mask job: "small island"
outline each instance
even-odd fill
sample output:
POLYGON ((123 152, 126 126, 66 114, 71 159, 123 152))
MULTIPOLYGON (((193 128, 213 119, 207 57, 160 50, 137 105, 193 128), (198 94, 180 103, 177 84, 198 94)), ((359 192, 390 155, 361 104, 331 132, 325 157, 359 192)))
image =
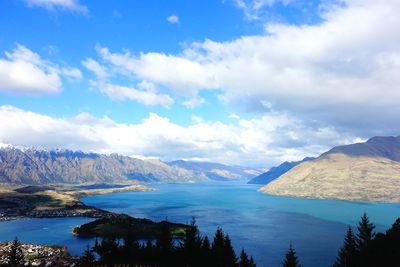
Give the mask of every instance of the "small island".
POLYGON ((113 214, 112 216, 104 217, 77 227, 73 229, 73 234, 79 237, 102 237, 117 238, 128 237, 136 239, 154 239, 162 233, 163 227, 167 227, 170 229, 172 237, 177 238, 183 237, 186 231, 189 226, 184 224, 174 223, 166 221, 156 222, 143 218, 134 218, 128 215, 122 214, 113 214))

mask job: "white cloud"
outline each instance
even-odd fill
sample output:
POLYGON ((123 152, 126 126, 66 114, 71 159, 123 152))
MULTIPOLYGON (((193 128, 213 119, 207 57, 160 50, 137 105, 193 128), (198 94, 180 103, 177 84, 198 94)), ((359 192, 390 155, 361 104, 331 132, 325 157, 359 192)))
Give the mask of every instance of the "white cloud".
POLYGON ((233 0, 234 3, 238 8, 242 9, 244 13, 246 18, 250 20, 256 20, 260 19, 260 14, 265 8, 269 8, 273 6, 275 4, 279 2, 286 6, 290 3, 294 1, 295 0, 233 0))
POLYGON ((107 72, 103 66, 98 63, 98 62, 91 58, 88 58, 81 62, 84 67, 85 67, 92 72, 98 77, 96 78, 102 79, 102 80, 107 78, 107 72))
POLYGON ((80 80, 84 77, 83 76, 80 70, 76 68, 66 67, 67 68, 62 68, 61 72, 62 72, 63 76, 64 74, 65 76, 75 80, 80 80))
POLYGON ((218 122, 208 122, 199 117, 194 116, 192 124, 185 126, 181 126, 172 122, 167 118, 152 113, 140 123, 134 124, 128 124, 118 123, 107 117, 97 118, 87 113, 82 113, 72 118, 56 118, 24 110, 11 106, 0 106, 0 142, 26 146, 39 146, 47 148, 62 148, 97 152, 102 153, 119 153, 125 155, 141 155, 145 157, 154 157, 166 160, 173 160, 178 158, 193 159, 197 158, 224 163, 267 167, 286 160, 297 160, 308 155, 314 155, 334 145, 352 142, 358 139, 337 132, 330 128, 313 128, 305 126, 300 121, 281 114, 269 114, 250 120, 238 119, 234 124, 218 122))
POLYGON ((37 54, 22 45, 16 45, 18 47, 11 52, 5 52, 6 58, 0 59, 0 90, 14 93, 29 94, 41 94, 56 93, 61 91, 62 83, 59 74, 60 71, 52 64, 45 61, 37 54))
POLYGON ((41 7, 50 10, 66 10, 74 12, 86 14, 88 10, 87 6, 83 5, 78 1, 80 0, 26 0, 27 4, 30 6, 37 7, 41 7))
POLYGON ((187 107, 187 108, 191 108, 192 109, 200 106, 206 102, 205 99, 197 96, 195 97, 183 102, 183 105, 187 107))
POLYGON ((82 79, 82 74, 79 69, 67 66, 65 67, 61 67, 51 62, 44 59, 39 55, 26 47, 18 44, 14 50, 10 52, 5 52, 5 58, 0 58, 0 91, 3 91, 15 94, 38 95, 59 93, 62 89, 62 76, 74 80, 78 80, 82 79))
POLYGON ((271 110, 289 112, 311 123, 318 122, 322 125, 331 125, 371 134, 379 131, 386 133, 397 129, 393 126, 400 123, 398 99, 400 99, 400 15, 400 2, 391 0, 374 1, 348 0, 341 5, 325 8, 322 14, 323 21, 316 25, 267 24, 265 35, 245 36, 229 42, 217 42, 209 40, 198 43, 193 43, 179 54, 149 53, 132 54, 128 51, 121 53, 115 53, 104 47, 97 49, 101 58, 122 72, 129 73, 139 79, 147 80, 171 89, 174 93, 191 99, 201 90, 219 89, 225 94, 220 98, 234 106, 244 106, 249 110, 267 112, 271 110))
POLYGON ((174 101, 169 95, 160 93, 157 90, 156 86, 152 83, 144 80, 137 84, 137 89, 130 86, 125 86, 117 84, 112 82, 111 76, 116 75, 111 71, 107 67, 102 65, 93 59, 88 58, 81 63, 90 71, 93 72, 96 77, 96 80, 91 80, 92 87, 99 89, 100 91, 114 101, 126 101, 128 100, 137 102, 143 104, 147 106, 152 106, 159 105, 168 108, 175 103, 174 101))
POLYGON ((153 91, 143 88, 141 88, 146 90, 139 90, 134 88, 107 83, 108 84, 100 85, 100 90, 105 94, 111 99, 115 101, 121 101, 132 100, 143 104, 149 106, 160 105, 166 107, 170 107, 174 103, 173 99, 169 96, 164 94, 159 94, 153 91))
POLYGON ((168 23, 172 24, 176 24, 179 23, 179 17, 176 15, 174 14, 167 17, 167 19, 168 23))

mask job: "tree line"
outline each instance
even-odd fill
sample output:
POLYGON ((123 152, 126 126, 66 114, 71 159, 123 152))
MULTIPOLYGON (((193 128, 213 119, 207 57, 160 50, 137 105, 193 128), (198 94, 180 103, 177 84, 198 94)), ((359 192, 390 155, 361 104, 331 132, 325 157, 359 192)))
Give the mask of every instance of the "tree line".
MULTIPOLYGON (((168 223, 163 224, 161 232, 155 240, 147 240, 147 242, 141 242, 129 236, 122 238, 107 237, 95 242, 93 247, 88 247, 75 264, 80 267, 105 266, 131 266, 162 267, 255 267, 254 259, 242 249, 240 255, 236 255, 229 236, 218 226, 211 243, 207 236, 201 236, 195 220, 193 219, 181 240, 174 240, 168 223)), ((357 232, 353 233, 353 229, 349 226, 346 232, 343 244, 338 253, 336 260, 331 267, 395 267, 400 266, 400 218, 395 221, 391 227, 384 233, 376 233, 374 224, 370 222, 369 218, 365 212, 357 225, 357 232)), ((8 253, 9 266, 22 266, 25 262, 24 257, 18 240, 14 240, 8 253)), ((282 263, 282 267, 302 267, 294 249, 291 243, 282 263)))
POLYGON ((162 223, 161 232, 155 240, 148 240, 144 243, 127 236, 122 239, 110 238, 112 237, 103 238, 99 243, 97 240, 92 248, 87 248, 80 259, 79 266, 84 267, 94 266, 94 263, 112 266, 116 264, 129 264, 129 266, 169 266, 184 267, 188 266, 197 267, 207 266, 214 267, 224 266, 251 267, 256 267, 253 259, 243 249, 238 258, 233 248, 230 237, 221 228, 217 228, 212 242, 205 236, 200 235, 195 219, 193 218, 182 239, 178 241, 173 239, 170 228, 168 223, 162 223), (95 254, 98 256, 96 260, 95 254))
POLYGON ((369 218, 365 212, 358 223, 356 234, 349 225, 345 236, 343 245, 340 249, 336 261, 331 267, 397 267, 400 266, 400 219, 399 217, 385 233, 376 233, 374 224, 370 222, 369 218))

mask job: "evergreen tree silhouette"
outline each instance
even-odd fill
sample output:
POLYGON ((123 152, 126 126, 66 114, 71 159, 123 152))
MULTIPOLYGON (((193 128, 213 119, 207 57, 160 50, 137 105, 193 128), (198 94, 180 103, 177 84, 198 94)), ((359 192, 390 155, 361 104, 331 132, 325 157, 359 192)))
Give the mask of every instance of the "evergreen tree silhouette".
POLYGON ((6 257, 9 265, 14 266, 19 266, 24 265, 25 261, 25 257, 22 251, 21 245, 16 236, 15 238, 11 245, 6 257))
POLYGON ((203 252, 208 253, 210 250, 211 249, 209 240, 207 236, 205 236, 202 241, 201 248, 203 252))
POLYGON ((141 247, 139 243, 132 235, 128 235, 123 238, 124 239, 123 246, 120 248, 121 252, 121 261, 124 263, 128 263, 142 260, 142 258, 141 247))
POLYGON ((252 257, 251 256, 250 260, 246 252, 242 248, 240 255, 239 267, 254 267, 256 266, 252 257))
POLYGON ((88 244, 87 247, 84 252, 79 261, 79 266, 82 267, 88 267, 92 266, 95 261, 95 258, 92 251, 89 246, 88 244))
POLYGON ((172 254, 174 250, 174 248, 170 227, 168 221, 164 221, 162 222, 161 223, 161 232, 158 236, 157 240, 156 241, 156 246, 158 253, 160 262, 165 264, 165 266, 169 266, 173 263, 174 258, 172 254))
POLYGON ((228 234, 226 234, 224 240, 224 257, 226 266, 237 266, 237 258, 231 242, 231 240, 228 234))
POLYGON ((186 265, 192 266, 197 265, 201 260, 201 250, 202 242, 196 222, 195 218, 193 217, 191 222, 188 228, 186 229, 182 244, 181 243, 182 256, 184 261, 186 265))
POLYGON ((201 256, 202 260, 200 262, 201 265, 204 266, 211 266, 211 257, 212 253, 211 252, 211 248, 209 240, 207 236, 206 236, 202 239, 201 250, 201 256))
POLYGON ((357 248, 359 252, 363 252, 366 248, 371 240, 374 238, 375 234, 374 230, 375 226, 369 220, 369 218, 365 212, 361 218, 357 228, 358 228, 358 232, 356 242, 357 240, 357 248))
POLYGON ((228 235, 224 235, 224 234, 223 230, 219 227, 218 227, 216 232, 214 238, 211 249, 212 262, 212 266, 221 266, 226 267, 237 266, 237 259, 233 248, 231 244, 231 241, 228 235))
POLYGON ((295 251, 292 246, 292 244, 290 244, 289 248, 285 256, 285 258, 283 263, 283 267, 301 267, 300 262, 299 264, 298 258, 295 251))
POLYGON ((109 264, 113 264, 117 262, 120 263, 117 261, 121 258, 118 257, 119 251, 119 244, 116 239, 117 238, 106 237, 104 238, 103 238, 100 244, 97 241, 93 250, 95 252, 99 255, 101 264, 102 263, 109 264))
POLYGON ((349 225, 345 238, 344 243, 340 250, 339 249, 338 255, 336 261, 333 266, 334 267, 352 267, 356 266, 357 258, 357 246, 355 237, 352 230, 350 226, 349 225))

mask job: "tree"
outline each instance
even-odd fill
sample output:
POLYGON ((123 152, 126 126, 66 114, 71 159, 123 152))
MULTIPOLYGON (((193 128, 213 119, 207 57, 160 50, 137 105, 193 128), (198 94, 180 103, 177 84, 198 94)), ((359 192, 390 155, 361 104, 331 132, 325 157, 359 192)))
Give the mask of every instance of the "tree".
POLYGON ((250 260, 246 252, 242 249, 240 254, 239 267, 254 267, 256 266, 252 257, 251 256, 250 260))
POLYGON ((174 259, 173 255, 172 255, 175 249, 172 238, 170 226, 168 222, 169 221, 162 221, 161 224, 161 231, 157 238, 156 243, 157 253, 158 251, 160 262, 168 266, 172 264, 172 262, 174 259))
POLYGON ((118 256, 119 248, 119 242, 114 238, 108 237, 104 237, 106 238, 103 238, 100 244, 96 241, 96 243, 93 249, 93 251, 97 253, 100 257, 100 262, 105 263, 115 263, 117 258, 117 260, 121 259, 118 256))
POLYGON ((292 246, 292 244, 290 244, 289 248, 285 256, 285 259, 283 263, 283 267, 301 267, 300 262, 299 264, 298 258, 295 251, 292 246))
POLYGON ((87 245, 87 247, 80 259, 79 264, 79 266, 83 267, 87 267, 92 266, 95 260, 95 258, 92 251, 89 247, 89 245, 87 245))
POLYGON ((356 239, 350 226, 349 225, 345 238, 344 243, 341 249, 339 250, 338 255, 336 261, 333 266, 334 267, 351 267, 356 266, 357 248, 356 239))
POLYGON ((25 257, 22 251, 21 245, 16 236, 10 247, 10 249, 7 254, 7 260, 9 265, 14 266, 24 265, 25 261, 25 257))
POLYGON ((231 242, 231 240, 228 234, 226 234, 224 240, 224 260, 226 265, 223 266, 237 266, 237 258, 231 242))
POLYGON ((371 240, 373 239, 375 235, 374 228, 375 228, 374 224, 369 221, 369 218, 365 212, 361 218, 357 228, 358 228, 358 232, 356 241, 357 243, 357 247, 358 251, 362 253, 366 248, 371 240))
POLYGON ((183 255, 183 261, 184 259, 186 265, 192 266, 200 261, 201 255, 201 250, 202 242, 196 222, 195 218, 193 217, 191 222, 188 228, 186 229, 182 244, 181 243, 181 248, 183 255))
POLYGON ((231 243, 231 241, 228 235, 224 235, 224 234, 223 230, 219 227, 218 227, 216 232, 214 238, 211 249, 211 253, 214 267, 215 266, 237 266, 237 259, 231 243))

